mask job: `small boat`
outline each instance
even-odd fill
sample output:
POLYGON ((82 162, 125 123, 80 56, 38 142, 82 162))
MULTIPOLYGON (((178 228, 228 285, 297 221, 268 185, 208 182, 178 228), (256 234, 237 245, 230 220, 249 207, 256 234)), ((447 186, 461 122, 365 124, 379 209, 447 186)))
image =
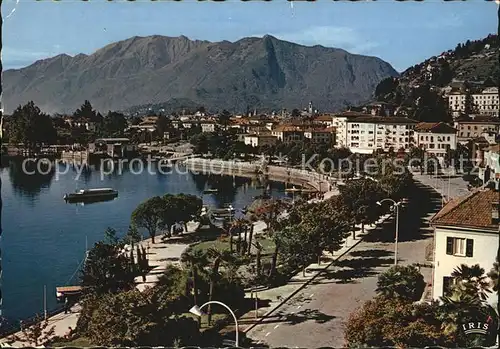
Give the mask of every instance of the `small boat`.
POLYGON ((207 189, 202 193, 208 194, 213 193, 217 193, 218 191, 218 189, 207 189))
POLYGON ((74 193, 66 194, 64 195, 63 199, 68 202, 75 202, 99 200, 111 199, 118 196, 118 191, 114 190, 110 188, 99 188, 95 189, 82 189, 74 193))

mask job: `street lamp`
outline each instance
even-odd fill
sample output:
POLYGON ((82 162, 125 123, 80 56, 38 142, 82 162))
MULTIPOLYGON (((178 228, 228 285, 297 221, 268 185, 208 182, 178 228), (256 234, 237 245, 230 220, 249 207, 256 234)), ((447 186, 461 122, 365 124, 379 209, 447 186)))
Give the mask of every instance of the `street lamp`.
POLYGON ((199 317, 201 317, 204 313, 200 310, 204 307, 210 304, 217 304, 222 306, 226 308, 231 314, 232 315, 235 322, 236 335, 235 340, 235 346, 239 348, 239 327, 238 322, 236 316, 232 310, 225 304, 221 302, 217 301, 209 301, 200 306, 195 305, 188 311, 193 314, 199 317))
POLYGON ((397 265, 398 257, 397 258, 398 250, 398 240, 399 230, 398 232, 399 226, 399 208, 402 202, 402 201, 397 202, 392 199, 388 198, 382 200, 377 202, 377 204, 381 207, 383 202, 387 201, 391 202, 396 209, 396 217, 395 238, 395 250, 394 265, 397 265))

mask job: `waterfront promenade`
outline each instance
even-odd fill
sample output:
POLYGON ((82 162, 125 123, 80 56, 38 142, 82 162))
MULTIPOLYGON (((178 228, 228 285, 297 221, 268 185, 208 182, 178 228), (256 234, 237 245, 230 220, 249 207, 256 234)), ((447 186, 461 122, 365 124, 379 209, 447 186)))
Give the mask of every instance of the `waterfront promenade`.
MULTIPOLYGON (((144 283, 141 276, 135 278, 137 290, 143 291, 147 286, 151 287, 155 285, 159 278, 164 272, 169 263, 178 264, 181 255, 189 246, 189 244, 181 243, 177 243, 175 237, 165 242, 161 241, 161 237, 157 235, 155 244, 152 243, 150 238, 142 241, 138 244, 146 249, 148 257, 149 265, 151 269, 147 275, 144 283)), ((49 326, 46 328, 54 327, 54 336, 63 337, 67 335, 71 329, 75 330, 80 313, 81 308, 79 304, 75 304, 71 309, 69 314, 60 313, 53 316, 48 319, 49 326)), ((199 222, 187 222, 187 234, 194 233, 199 227, 199 222)), ((15 341, 9 344, 15 347, 24 347, 31 344, 25 341, 15 341)), ((0 344, 9 343, 9 337, 0 339, 0 344)), ((17 332, 14 336, 23 339, 22 332, 17 332)))
MULTIPOLYGON (((191 245, 180 242, 176 242, 174 237, 166 241, 162 241, 158 235, 156 244, 151 244, 151 239, 146 239, 138 244, 145 248, 147 252, 150 266, 153 268, 146 276, 144 283, 141 276, 136 278, 137 287, 140 291, 144 290, 147 286, 153 287, 165 270, 169 263, 180 264, 180 255, 191 245)), ((274 173, 277 173, 277 180, 285 181, 290 173, 294 174, 296 180, 299 178, 302 186, 307 182, 312 183, 309 187, 319 187, 324 193, 323 198, 313 199, 315 201, 329 198, 338 194, 338 190, 332 187, 327 177, 311 172, 300 170, 290 171, 290 169, 284 168, 277 170, 278 166, 272 166, 274 173), (325 191, 326 188, 334 190, 325 191)), ((53 316, 48 319, 49 324, 48 328, 54 327, 54 336, 63 337, 67 335, 71 329, 75 329, 80 313, 80 307, 77 303, 71 309, 69 314, 60 313, 53 316)), ((264 222, 260 221, 254 223, 255 234, 259 234, 265 231, 266 226, 264 222)), ((15 347, 23 347, 31 344, 26 341, 19 340, 9 344, 15 347)), ((188 222, 188 233, 192 233, 197 230, 199 223, 188 222)), ((9 337, 0 339, 0 344, 4 344, 9 342, 9 337)), ((19 331, 15 336, 22 339, 24 335, 19 331)), ((250 297, 253 295, 249 292, 246 296, 250 297)), ((346 246, 351 243, 347 241, 346 246)))

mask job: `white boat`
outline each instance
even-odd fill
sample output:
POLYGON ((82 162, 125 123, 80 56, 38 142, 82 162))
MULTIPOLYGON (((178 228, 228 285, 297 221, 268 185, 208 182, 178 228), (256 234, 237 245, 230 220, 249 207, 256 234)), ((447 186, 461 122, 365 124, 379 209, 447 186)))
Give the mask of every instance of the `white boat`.
POLYGON ((63 198, 65 201, 72 202, 84 201, 101 200, 111 199, 117 197, 119 192, 111 188, 97 188, 95 189, 82 189, 73 193, 65 194, 63 198))

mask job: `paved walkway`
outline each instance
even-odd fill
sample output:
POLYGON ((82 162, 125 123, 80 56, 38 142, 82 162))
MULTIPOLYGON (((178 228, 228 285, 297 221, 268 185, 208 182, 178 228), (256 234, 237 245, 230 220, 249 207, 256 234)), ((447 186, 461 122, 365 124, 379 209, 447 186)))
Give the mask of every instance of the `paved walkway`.
MULTIPOLYGON (((344 347, 344 325, 351 312, 374 296, 378 275, 394 264, 394 219, 385 217, 386 221, 378 224, 363 236, 363 241, 352 241, 347 244, 356 244, 349 252, 341 256, 334 256, 339 259, 315 279, 307 284, 305 280, 300 280, 301 272, 294 278, 297 282, 282 287, 281 294, 277 289, 261 292, 258 298, 270 300, 269 312, 275 307, 280 306, 255 325, 254 311, 241 318, 242 327, 255 346, 263 344, 273 347, 344 347)), ((432 233, 428 225, 428 220, 438 208, 440 200, 433 191, 417 183, 416 192, 411 195, 407 208, 400 212, 400 234, 398 248, 399 264, 425 263, 425 248, 432 239, 432 233)), ((431 268, 420 268, 426 282, 431 280, 431 268)), ((315 273, 319 269, 317 265, 311 265, 310 269, 316 269, 315 273)), ((358 232, 357 237, 362 237, 358 232)))

